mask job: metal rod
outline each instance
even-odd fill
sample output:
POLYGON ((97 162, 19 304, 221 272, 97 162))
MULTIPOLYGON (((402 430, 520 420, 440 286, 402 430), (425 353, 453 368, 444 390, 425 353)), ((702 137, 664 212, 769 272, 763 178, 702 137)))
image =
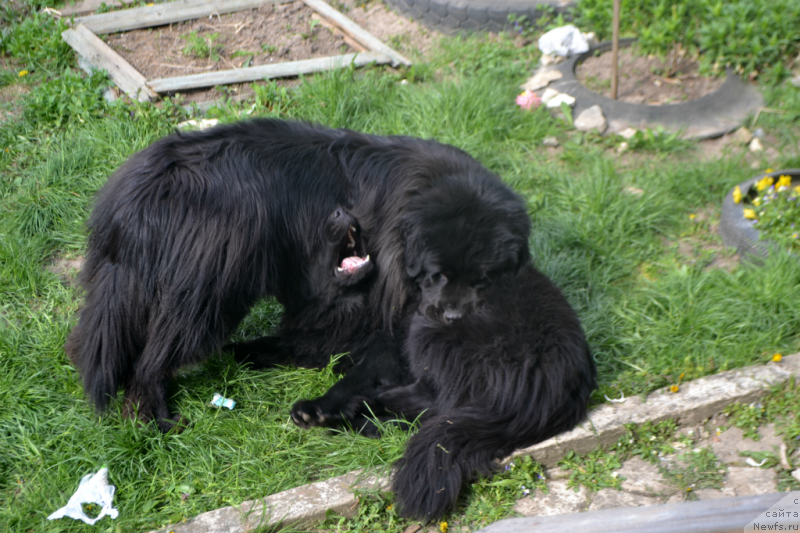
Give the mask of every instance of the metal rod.
POLYGON ((620 0, 613 0, 613 21, 612 50, 612 73, 611 98, 615 100, 617 99, 618 91, 618 64, 619 42, 620 10, 620 0))

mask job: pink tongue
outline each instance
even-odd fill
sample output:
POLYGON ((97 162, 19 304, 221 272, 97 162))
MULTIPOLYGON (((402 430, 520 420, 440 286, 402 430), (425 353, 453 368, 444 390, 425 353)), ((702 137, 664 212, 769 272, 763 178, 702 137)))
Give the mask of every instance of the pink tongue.
POLYGON ((341 264, 342 271, 349 273, 353 272, 359 268, 366 260, 360 257, 356 256, 352 256, 344 259, 341 264))

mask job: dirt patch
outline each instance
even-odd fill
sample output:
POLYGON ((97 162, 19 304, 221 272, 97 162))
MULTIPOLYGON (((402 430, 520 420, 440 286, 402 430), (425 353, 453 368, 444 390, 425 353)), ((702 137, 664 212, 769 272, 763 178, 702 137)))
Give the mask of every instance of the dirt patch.
POLYGON ((344 42, 342 33, 335 33, 323 26, 315 12, 301 1, 284 4, 264 4, 257 9, 183 22, 155 28, 138 30, 109 35, 106 42, 148 79, 166 78, 336 55, 355 51, 344 42))
POLYGON ((75 258, 56 258, 51 264, 46 267, 46 270, 56 275, 69 286, 75 286, 77 283, 77 276, 81 269, 82 268, 84 259, 80 256, 75 258))
MULTIPOLYGON (((361 47, 348 39, 301 1, 282 4, 265 4, 256 9, 157 27, 113 34, 104 37, 106 42, 148 79, 165 78, 250 67, 357 52, 361 47)), ((433 47, 433 37, 427 29, 398 15, 378 1, 363 3, 356 0, 346 0, 332 3, 362 27, 398 51, 411 57, 420 58, 433 47)), ((246 98, 254 93, 250 83, 181 92, 185 102, 201 102, 214 100, 223 95, 235 98, 246 98)), ((278 81, 282 85, 297 85, 297 77, 278 81)))
MULTIPOLYGON (((631 48, 624 48, 619 51, 619 74, 618 99, 622 101, 637 104, 657 105, 674 104, 699 98, 717 90, 724 82, 724 77, 699 76, 697 63, 693 58, 682 57, 673 68, 670 62, 654 56, 637 56, 631 48)), ((611 51, 587 58, 576 68, 576 76, 580 82, 589 89, 607 97, 611 97, 611 51)))

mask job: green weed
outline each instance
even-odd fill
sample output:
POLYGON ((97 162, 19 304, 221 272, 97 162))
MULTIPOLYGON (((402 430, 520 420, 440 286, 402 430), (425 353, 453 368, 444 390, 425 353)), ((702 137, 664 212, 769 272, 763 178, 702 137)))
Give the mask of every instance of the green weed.
POLYGON ((615 475, 614 471, 622 467, 617 451, 609 451, 598 449, 584 456, 577 454, 571 449, 558 464, 561 470, 570 470, 568 486, 573 488, 577 492, 581 484, 594 492, 605 488, 619 488, 624 478, 615 475))
POLYGON ((204 59, 208 58, 215 62, 220 60, 220 52, 224 49, 223 45, 214 42, 219 38, 220 34, 216 32, 206 36, 198 35, 197 31, 193 30, 179 37, 187 42, 186 46, 182 50, 183 55, 190 55, 194 57, 204 59))
POLYGON ((699 448, 677 457, 675 462, 666 467, 660 469, 665 478, 677 485, 684 493, 688 493, 690 499, 696 499, 694 491, 708 488, 713 489, 721 489, 727 468, 716 456, 710 448, 699 448))

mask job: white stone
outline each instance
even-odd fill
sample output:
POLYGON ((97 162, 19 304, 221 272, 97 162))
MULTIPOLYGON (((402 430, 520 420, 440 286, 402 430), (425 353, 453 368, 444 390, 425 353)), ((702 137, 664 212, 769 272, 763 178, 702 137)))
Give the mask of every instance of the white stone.
POLYGON ((587 132, 594 130, 596 130, 601 134, 605 132, 607 128, 607 121, 603 113, 602 108, 598 105, 594 105, 580 113, 574 122, 574 126, 578 131, 587 132))
POLYGON ((798 481, 800 482, 800 469, 797 469, 792 472, 792 477, 798 481))
POLYGON ((764 148, 761 142, 758 138, 753 138, 750 143, 749 146, 749 150, 752 152, 759 152, 764 150, 764 148))
POLYGON ((581 485, 578 492, 567 486, 567 481, 553 481, 548 484, 549 494, 543 494, 541 490, 537 490, 534 494, 518 501, 514 507, 515 511, 525 516, 551 516, 585 511, 589 503, 590 491, 585 487, 581 485))
POLYGON ((546 103, 556 96, 561 93, 557 90, 552 88, 548 88, 542 93, 541 98, 542 103, 546 103))
POLYGON ((623 142, 618 146, 617 151, 618 153, 622 153, 626 151, 628 148, 628 144, 627 142, 623 142))
POLYGON ((187 121, 182 122, 177 125, 178 129, 184 129, 188 128, 201 130, 210 128, 217 125, 219 123, 219 119, 206 119, 196 120, 192 119, 187 121))
POLYGON ((549 147, 558 147, 559 143, 556 137, 548 136, 550 137, 545 137, 542 142, 543 145, 549 147))
POLYGON ((548 70, 541 70, 529 78, 524 84, 520 86, 521 89, 526 90, 535 91, 544 87, 545 87, 554 80, 560 79, 564 76, 561 71, 554 69, 550 69, 548 70))
POLYGON ((631 138, 636 134, 638 130, 634 128, 630 127, 628 127, 618 133, 618 135, 626 139, 630 139, 631 138))
POLYGON ((565 93, 559 93, 553 97, 547 102, 546 107, 549 108, 556 108, 560 107, 562 103, 564 103, 570 106, 574 106, 575 102, 575 98, 565 93))

